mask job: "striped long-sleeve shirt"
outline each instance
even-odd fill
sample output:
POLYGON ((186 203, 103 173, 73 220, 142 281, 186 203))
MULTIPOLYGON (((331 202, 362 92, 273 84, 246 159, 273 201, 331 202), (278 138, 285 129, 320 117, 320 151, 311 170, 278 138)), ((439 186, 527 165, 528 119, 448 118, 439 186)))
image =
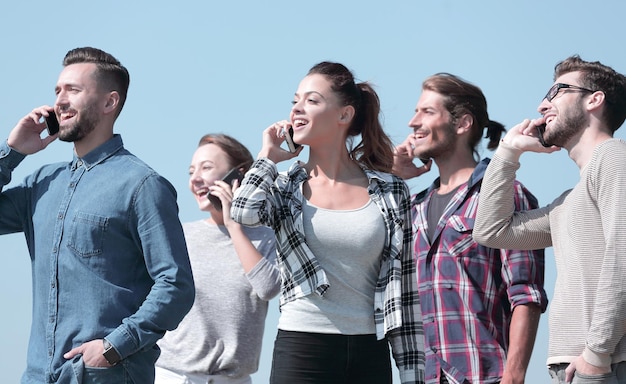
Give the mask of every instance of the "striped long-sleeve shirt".
POLYGON ((517 212, 510 211, 510 192, 519 164, 519 151, 502 142, 485 174, 475 230, 478 240, 488 245, 532 248, 553 246, 557 270, 557 278, 550 310, 548 364, 569 363, 582 354, 587 362, 597 366, 606 366, 626 360, 626 204, 623 204, 626 193, 626 142, 618 139, 610 139, 598 145, 593 151, 590 161, 580 171, 581 178, 574 188, 565 192, 550 204, 539 209, 517 212))

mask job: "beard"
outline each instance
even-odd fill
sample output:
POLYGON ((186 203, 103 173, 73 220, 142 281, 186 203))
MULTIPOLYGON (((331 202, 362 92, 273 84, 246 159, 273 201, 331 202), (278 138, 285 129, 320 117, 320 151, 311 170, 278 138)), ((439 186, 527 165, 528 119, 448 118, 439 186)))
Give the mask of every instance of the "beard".
POLYGON ((414 152, 414 156, 425 159, 444 157, 447 154, 454 152, 456 145, 456 130, 455 125, 451 122, 439 127, 438 141, 434 142, 428 147, 422 150, 418 146, 414 152))
POLYGON ((89 106, 80 111, 80 114, 76 114, 76 120, 70 125, 60 129, 58 137, 61 141, 68 142, 75 142, 81 140, 94 130, 98 122, 98 120, 94 106, 89 106))
POLYGON ((544 140, 548 143, 561 147, 563 147, 574 137, 582 131, 589 122, 589 118, 584 114, 582 106, 582 97, 580 97, 576 103, 569 106, 564 110, 559 119, 553 126, 552 129, 544 133, 544 140))

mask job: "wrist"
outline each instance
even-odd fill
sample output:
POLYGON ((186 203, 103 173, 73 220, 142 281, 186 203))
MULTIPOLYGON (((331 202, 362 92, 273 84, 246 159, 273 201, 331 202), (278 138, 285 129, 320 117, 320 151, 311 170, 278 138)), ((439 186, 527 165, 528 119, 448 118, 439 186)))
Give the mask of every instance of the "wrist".
POLYGON ((505 139, 501 139, 498 147, 496 150, 496 154, 501 157, 509 161, 515 162, 519 161, 519 159, 524 151, 515 146, 505 139))
POLYGON ((103 345, 104 351, 102 355, 109 364, 113 366, 120 362, 122 360, 121 357, 115 348, 106 339, 103 339, 103 345))

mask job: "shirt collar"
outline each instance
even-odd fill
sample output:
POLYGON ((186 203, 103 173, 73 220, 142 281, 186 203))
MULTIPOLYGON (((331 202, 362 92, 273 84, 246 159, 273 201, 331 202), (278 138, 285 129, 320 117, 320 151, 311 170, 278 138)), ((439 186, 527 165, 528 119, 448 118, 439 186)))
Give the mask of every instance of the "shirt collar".
MULTIPOLYGON (((468 181, 467 186, 467 190, 471 190, 475 186, 479 184, 484 176, 487 167, 490 161, 490 158, 484 158, 478 163, 468 181)), ((433 190, 439 188, 440 184, 440 179, 438 176, 431 185, 426 189, 416 194, 413 200, 413 204, 418 204, 422 202, 433 190)))
POLYGON ((124 147, 121 136, 118 134, 114 134, 112 138, 91 151, 82 157, 78 157, 74 152, 74 157, 71 165, 71 169, 74 170, 79 167, 84 166, 88 170, 100 163, 124 147))

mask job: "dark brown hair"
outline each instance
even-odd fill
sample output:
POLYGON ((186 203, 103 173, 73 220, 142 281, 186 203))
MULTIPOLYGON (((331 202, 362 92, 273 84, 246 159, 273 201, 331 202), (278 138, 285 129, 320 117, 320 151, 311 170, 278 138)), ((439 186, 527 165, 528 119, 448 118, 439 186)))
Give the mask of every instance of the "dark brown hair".
POLYGON ((63 66, 68 66, 73 64, 88 63, 92 63, 96 65, 97 69, 95 75, 99 87, 108 91, 116 91, 120 96, 119 107, 116 112, 116 118, 120 114, 126 100, 129 86, 130 79, 128 70, 114 57, 110 54, 96 48, 88 47, 74 48, 66 53, 63 62, 63 66))
POLYGON ((324 75, 331 83, 331 88, 339 98, 344 106, 351 105, 356 111, 348 129, 349 151, 351 157, 369 169, 386 172, 390 172, 393 164, 393 144, 391 140, 385 133, 379 120, 380 110, 380 99, 370 84, 366 82, 356 83, 350 70, 340 63, 326 62, 321 62, 312 67, 307 75, 318 74, 324 75), (353 147, 353 139, 360 135, 360 142, 353 147))
POLYGON ((605 104, 603 116, 607 125, 611 132, 615 132, 623 123, 626 118, 626 77, 609 67, 598 62, 590 62, 582 60, 579 55, 573 55, 560 62, 555 66, 554 77, 555 81, 559 77, 565 74, 578 71, 581 72, 580 81, 582 87, 595 91, 602 91, 605 95, 605 104))
POLYGON ((230 136, 219 133, 211 133, 203 136, 198 143, 198 147, 208 144, 214 144, 220 147, 227 155, 229 159, 229 168, 237 167, 241 169, 244 173, 248 171, 253 161, 253 158, 250 152, 242 143, 230 136))
POLYGON ((489 139, 487 148, 490 150, 497 148, 502 134, 505 130, 504 126, 500 123, 489 119, 487 108, 487 101, 481 89, 475 85, 468 82, 457 76, 447 73, 438 73, 427 78, 422 85, 423 90, 429 90, 442 95, 444 99, 444 106, 450 114, 453 121, 456 121, 464 115, 468 114, 472 116, 473 123, 471 129, 471 133, 469 142, 470 148, 474 153, 478 154, 476 148, 481 140, 483 131, 486 127, 487 131, 484 137, 489 139))

